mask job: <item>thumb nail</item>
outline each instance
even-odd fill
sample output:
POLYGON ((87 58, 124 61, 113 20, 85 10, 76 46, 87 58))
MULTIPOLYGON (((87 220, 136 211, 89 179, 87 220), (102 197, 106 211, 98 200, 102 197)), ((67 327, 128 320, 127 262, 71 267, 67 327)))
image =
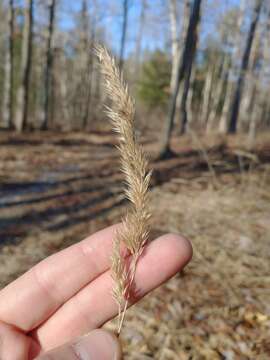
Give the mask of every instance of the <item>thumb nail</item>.
POLYGON ((120 344, 118 340, 114 334, 104 330, 94 330, 86 336, 82 338, 78 342, 73 345, 73 348, 76 354, 82 360, 121 360, 121 349, 120 344))

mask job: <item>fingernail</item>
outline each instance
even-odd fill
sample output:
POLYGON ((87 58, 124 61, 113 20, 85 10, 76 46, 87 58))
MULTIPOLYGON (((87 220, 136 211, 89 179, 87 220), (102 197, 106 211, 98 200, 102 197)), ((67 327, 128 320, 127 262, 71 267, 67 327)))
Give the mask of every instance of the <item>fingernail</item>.
POLYGON ((84 360, 116 360, 121 359, 121 351, 119 342, 115 336, 111 333, 104 330, 94 330, 86 336, 81 339, 77 343, 73 345, 74 350, 79 359, 84 360))

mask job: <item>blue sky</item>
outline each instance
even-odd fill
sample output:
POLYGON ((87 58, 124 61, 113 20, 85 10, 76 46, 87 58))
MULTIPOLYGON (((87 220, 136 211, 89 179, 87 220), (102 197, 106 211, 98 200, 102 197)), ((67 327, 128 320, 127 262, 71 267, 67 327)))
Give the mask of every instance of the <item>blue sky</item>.
MULTIPOLYGON (((163 47, 169 37, 168 18, 166 14, 166 3, 170 0, 148 0, 149 7, 147 11, 147 19, 148 25, 145 29, 142 46, 145 49, 151 49, 163 47)), ((104 0, 99 2, 102 4, 101 11, 103 12, 102 23, 106 30, 106 39, 116 53, 119 52, 120 41, 122 20, 121 13, 121 6, 122 0, 104 0)), ((213 35, 215 30, 216 24, 219 20, 221 14, 231 7, 235 6, 239 6, 240 0, 204 0, 204 10, 202 16, 202 20, 201 35, 206 39, 208 34, 213 35)), ((141 0, 130 0, 129 23, 130 25, 127 32, 127 42, 126 55, 134 49, 135 45, 141 8, 141 0)), ((59 22, 63 28, 70 29, 74 26, 74 20, 76 15, 79 11, 81 6, 81 1, 62 0, 61 9, 58 10, 58 18, 59 22)), ((89 3, 93 3, 91 0, 89 3)))

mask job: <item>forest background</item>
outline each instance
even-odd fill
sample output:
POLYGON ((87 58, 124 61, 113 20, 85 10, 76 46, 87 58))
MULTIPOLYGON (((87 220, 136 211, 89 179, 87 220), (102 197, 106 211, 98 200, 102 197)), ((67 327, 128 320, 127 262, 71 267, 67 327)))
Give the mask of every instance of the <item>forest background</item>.
MULTIPOLYGON (((136 132, 149 158, 153 172, 150 195, 153 213, 151 239, 167 232, 180 233, 192 241, 194 253, 192 262, 186 269, 157 290, 128 312, 122 335, 125 359, 193 360, 210 359, 270 359, 270 277, 269 273, 270 205, 270 1, 263 0, 0 0, 0 287, 6 285, 41 260, 98 230, 121 220, 127 205, 123 192, 123 177, 120 170, 115 135, 104 112, 105 98, 102 79, 93 49, 95 43, 103 44, 113 54, 136 101, 136 132)), ((115 322, 105 325, 114 331, 115 322)))

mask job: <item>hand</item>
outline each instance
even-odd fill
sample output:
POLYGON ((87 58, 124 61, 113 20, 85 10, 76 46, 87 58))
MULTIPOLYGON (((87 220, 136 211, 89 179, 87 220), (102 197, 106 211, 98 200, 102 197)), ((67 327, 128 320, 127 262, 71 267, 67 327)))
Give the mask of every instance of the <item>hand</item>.
MULTIPOLYGON (((77 244, 49 257, 41 262, 0 292, 0 359, 7 360, 30 360, 35 358, 44 359, 63 359, 68 360, 77 359, 120 359, 121 351, 119 343, 115 336, 104 330, 96 330, 117 314, 117 307, 111 295, 112 281, 110 274, 110 257, 112 249, 112 240, 117 224, 98 232, 77 244), (87 337, 79 337, 88 333, 87 337)), ((191 246, 188 241, 176 235, 163 235, 147 246, 143 255, 139 261, 135 278, 136 290, 136 302, 146 294, 167 280, 184 267, 191 257, 192 253, 191 246)))

